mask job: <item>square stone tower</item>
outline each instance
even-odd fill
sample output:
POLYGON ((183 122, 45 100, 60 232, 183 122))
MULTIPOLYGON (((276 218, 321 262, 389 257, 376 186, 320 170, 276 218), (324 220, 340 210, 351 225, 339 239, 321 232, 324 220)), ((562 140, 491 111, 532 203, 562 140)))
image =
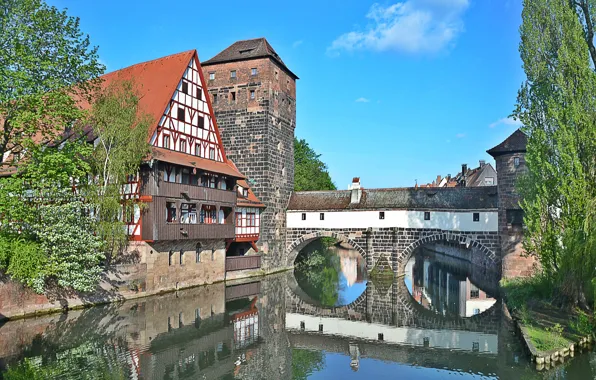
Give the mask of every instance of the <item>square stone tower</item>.
POLYGON ((525 161, 527 137, 522 131, 518 129, 504 141, 486 152, 495 158, 498 181, 498 221, 501 246, 502 274, 503 278, 525 277, 531 275, 535 261, 532 257, 525 257, 522 245, 523 237, 523 211, 520 205, 520 197, 516 189, 517 179, 528 170, 525 161))
POLYGON ((272 269, 284 265, 286 218, 285 210, 294 187, 294 152, 293 145, 296 122, 296 82, 298 78, 285 64, 265 38, 236 42, 212 58, 202 63, 202 67, 226 154, 248 178, 255 195, 265 204, 266 208, 261 215, 260 238, 258 246, 263 254, 263 269, 272 269))

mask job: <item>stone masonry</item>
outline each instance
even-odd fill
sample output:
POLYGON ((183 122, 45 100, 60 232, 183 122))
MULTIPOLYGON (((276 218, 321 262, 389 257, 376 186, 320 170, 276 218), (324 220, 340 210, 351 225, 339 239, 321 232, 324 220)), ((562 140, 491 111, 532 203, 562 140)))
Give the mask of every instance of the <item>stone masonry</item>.
POLYGON ((245 50, 264 44, 270 47, 264 38, 259 40, 241 41, 233 45, 212 59, 202 63, 204 75, 207 81, 218 125, 227 155, 248 178, 254 193, 267 206, 261 215, 260 238, 258 245, 263 255, 263 266, 265 270, 283 267, 285 262, 284 257, 286 221, 285 210, 294 185, 293 141, 296 124, 296 77, 281 62, 271 47, 267 56, 240 58, 228 62, 216 59, 222 54, 234 50, 236 45, 248 46, 245 50))
POLYGON ((404 268, 405 264, 416 248, 432 243, 441 242, 458 245, 462 248, 471 250, 472 262, 476 265, 492 269, 498 273, 500 269, 498 252, 499 248, 499 237, 498 232, 452 231, 446 231, 438 229, 392 228, 348 229, 324 229, 293 228, 287 230, 287 244, 288 248, 287 265, 292 265, 301 249, 311 242, 321 237, 331 237, 348 243, 357 250, 365 257, 368 271, 372 270, 377 264, 383 266, 389 263, 394 271, 401 272, 404 268))

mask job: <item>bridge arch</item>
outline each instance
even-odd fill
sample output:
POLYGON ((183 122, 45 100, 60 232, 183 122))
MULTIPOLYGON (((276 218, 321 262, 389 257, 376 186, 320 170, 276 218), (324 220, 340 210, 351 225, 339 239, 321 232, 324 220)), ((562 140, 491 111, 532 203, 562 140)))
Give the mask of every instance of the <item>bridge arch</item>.
POLYGON ((472 251, 472 253, 480 254, 488 261, 485 265, 488 269, 489 267, 496 268, 500 271, 500 263, 499 259, 495 253, 484 245, 471 237, 465 235, 446 232, 423 237, 413 242, 400 252, 398 257, 399 269, 398 275, 402 275, 405 274, 405 265, 411 257, 416 249, 428 243, 441 242, 441 241, 448 242, 457 243, 472 251))
POLYGON ((343 234, 331 231, 315 231, 300 237, 291 243, 287 249, 288 253, 287 257, 289 266, 293 266, 296 259, 300 251, 311 242, 323 237, 328 237, 336 239, 338 241, 347 243, 360 253, 366 262, 367 254, 365 250, 357 243, 343 234))

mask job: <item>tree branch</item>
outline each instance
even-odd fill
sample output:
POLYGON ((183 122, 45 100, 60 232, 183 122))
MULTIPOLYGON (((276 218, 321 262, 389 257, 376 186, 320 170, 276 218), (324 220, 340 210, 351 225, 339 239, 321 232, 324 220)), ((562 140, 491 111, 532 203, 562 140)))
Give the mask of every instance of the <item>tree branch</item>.
POLYGON ((591 58, 595 69, 596 69, 596 48, 594 44, 594 26, 590 14, 589 7, 586 0, 580 0, 578 1, 574 1, 574 5, 580 8, 583 14, 584 19, 586 28, 585 35, 586 42, 587 42, 591 58))

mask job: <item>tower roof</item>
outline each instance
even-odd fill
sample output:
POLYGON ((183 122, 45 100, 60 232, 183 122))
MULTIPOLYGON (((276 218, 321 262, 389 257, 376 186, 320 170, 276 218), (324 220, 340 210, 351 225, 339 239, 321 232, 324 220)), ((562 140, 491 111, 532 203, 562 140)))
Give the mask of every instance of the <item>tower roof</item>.
POLYGON ((527 140, 527 135, 519 129, 518 129, 501 143, 498 145, 487 151, 487 153, 494 157, 496 157, 504 154, 526 152, 527 140))
POLYGON ((207 66, 222 63, 264 58, 269 58, 274 61, 291 76, 295 79, 299 79, 285 64, 281 58, 265 38, 258 38, 254 39, 238 41, 234 43, 209 60, 202 62, 202 66, 207 66))

